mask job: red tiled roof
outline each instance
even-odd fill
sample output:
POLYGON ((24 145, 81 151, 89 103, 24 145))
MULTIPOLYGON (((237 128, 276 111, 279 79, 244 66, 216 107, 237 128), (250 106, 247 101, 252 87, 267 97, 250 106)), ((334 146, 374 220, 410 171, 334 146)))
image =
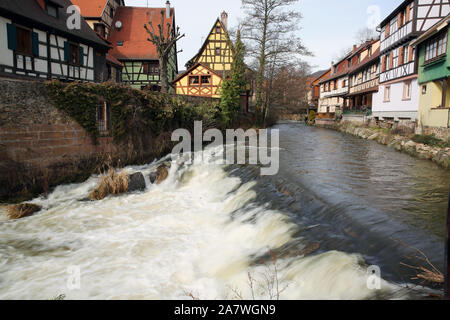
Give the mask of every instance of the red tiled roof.
POLYGON ((156 48, 154 44, 147 40, 149 36, 144 28, 144 24, 148 24, 151 20, 155 31, 158 32, 158 26, 161 22, 161 10, 164 10, 164 27, 167 31, 167 23, 172 24, 174 20, 174 8, 171 8, 171 17, 167 20, 165 13, 165 8, 126 7, 119 7, 116 12, 110 35, 108 40, 112 43, 113 48, 110 52, 118 59, 143 60, 157 60, 158 56, 156 48), (115 26, 116 21, 122 21, 122 27, 119 31, 115 26), (123 42, 123 46, 117 46, 118 42, 123 42))
POLYGON ((71 0, 71 2, 79 7, 81 11, 81 15, 84 17, 101 17, 104 9, 108 1, 109 0, 71 0))
POLYGON ((106 55, 106 60, 114 64, 121 66, 123 66, 123 64, 112 55, 108 53, 106 55))
POLYGON ((358 63, 352 66, 349 70, 349 74, 350 74, 358 70, 362 67, 371 63, 380 58, 380 48, 378 48, 372 55, 368 55, 362 60, 358 63))

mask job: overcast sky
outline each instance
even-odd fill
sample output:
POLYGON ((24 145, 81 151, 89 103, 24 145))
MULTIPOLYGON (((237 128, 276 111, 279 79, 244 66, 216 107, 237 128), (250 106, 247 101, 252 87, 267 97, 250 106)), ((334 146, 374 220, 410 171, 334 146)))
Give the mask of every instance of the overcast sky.
MULTIPOLYGON (((353 45, 356 32, 367 25, 371 26, 378 23, 400 4, 403 0, 300 0, 296 6, 303 16, 301 21, 299 34, 307 48, 314 53, 315 57, 305 57, 304 60, 310 63, 315 70, 328 68, 332 60, 340 51, 353 45)), ((210 30, 215 20, 224 9, 229 15, 229 27, 237 26, 239 19, 244 19, 244 14, 241 9, 241 0, 171 0, 171 4, 175 8, 176 22, 180 27, 182 33, 187 34, 178 44, 178 49, 184 50, 179 55, 179 69, 183 71, 185 63, 197 53, 202 43, 210 30)), ((127 6, 142 6, 157 7, 164 7, 166 0, 124 0, 127 6)))

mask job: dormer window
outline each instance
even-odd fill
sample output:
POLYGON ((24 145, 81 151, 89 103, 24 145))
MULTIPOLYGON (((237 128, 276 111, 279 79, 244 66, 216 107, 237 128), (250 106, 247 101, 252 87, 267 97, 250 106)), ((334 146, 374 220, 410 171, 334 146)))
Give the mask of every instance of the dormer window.
POLYGON ((58 7, 51 3, 46 2, 46 10, 47 14, 55 18, 58 18, 58 7))

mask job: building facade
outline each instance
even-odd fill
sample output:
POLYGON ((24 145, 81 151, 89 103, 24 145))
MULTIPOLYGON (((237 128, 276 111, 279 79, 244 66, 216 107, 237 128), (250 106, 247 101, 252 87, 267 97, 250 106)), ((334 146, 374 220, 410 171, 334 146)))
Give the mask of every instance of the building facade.
POLYGON ((329 76, 323 78, 320 82, 320 95, 318 111, 318 117, 327 117, 334 118, 336 111, 342 111, 346 103, 346 97, 349 91, 349 80, 348 76, 349 66, 348 55, 336 64, 332 63, 331 70, 329 76))
MULTIPOLYGON (((111 45, 108 39, 112 28, 112 24, 117 8, 125 5, 123 0, 70 0, 74 5, 78 6, 82 15, 91 28, 103 39, 104 39, 111 45)), ((109 52, 106 56, 106 70, 102 77, 102 81, 122 82, 122 72, 123 64, 119 61, 109 52)))
MULTIPOLYGON (((144 28, 144 24, 148 25, 152 23, 153 28, 157 33, 158 25, 170 26, 170 32, 175 33, 175 12, 174 8, 170 8, 170 3, 167 3, 167 8, 161 8, 127 7, 120 6, 116 10, 108 40, 112 43, 113 48, 109 53, 119 60, 123 64, 122 75, 122 82, 128 84, 132 87, 138 89, 149 89, 155 91, 160 91, 160 81, 159 58, 156 46, 148 40, 149 35, 144 28)), ((168 64, 168 73, 169 83, 172 83, 178 73, 177 49, 175 44, 170 54, 170 58, 168 64)))
POLYGON ((372 97, 374 93, 378 92, 379 80, 379 66, 380 40, 370 40, 361 45, 349 58, 350 62, 349 77, 349 82, 348 105, 345 111, 349 113, 357 113, 359 112, 367 114, 371 112, 373 101, 372 97))
POLYGON ((444 128, 446 129, 450 127, 450 42, 449 34, 450 32, 450 15, 449 15, 416 40, 413 44, 418 51, 419 57, 419 65, 418 82, 420 87, 419 108, 419 130, 423 132, 427 132, 429 128, 444 128))
POLYGON ((417 79, 418 63, 417 54, 411 42, 430 28, 450 13, 449 0, 406 0, 385 19, 381 23, 379 27, 381 31, 380 40, 380 69, 379 90, 373 97, 373 117, 378 120, 386 120, 399 121, 403 120, 414 121, 418 119, 419 89, 417 79))
POLYGON ((224 11, 219 19, 216 20, 204 43, 195 57, 190 60, 186 65, 187 71, 181 74, 175 79, 174 83, 177 94, 184 95, 203 96, 207 97, 220 98, 220 94, 219 89, 223 80, 231 70, 231 66, 233 59, 232 48, 233 46, 228 34, 227 25, 227 20, 228 16, 224 11))
POLYGON ((68 0, 21 0, 20 5, 14 0, 1 0, 0 5, 0 56, 0 76, 47 80, 52 79, 102 82, 102 76, 106 68, 106 54, 109 48, 108 44, 97 35, 82 18, 80 29, 69 30, 66 23, 69 16, 66 9, 73 4, 68 0))
POLYGON ((329 76, 330 74, 331 69, 327 69, 329 70, 325 70, 319 71, 309 76, 307 80, 307 95, 308 111, 308 115, 310 110, 315 110, 313 111, 317 112, 319 104, 320 92, 320 81, 325 78, 329 76))

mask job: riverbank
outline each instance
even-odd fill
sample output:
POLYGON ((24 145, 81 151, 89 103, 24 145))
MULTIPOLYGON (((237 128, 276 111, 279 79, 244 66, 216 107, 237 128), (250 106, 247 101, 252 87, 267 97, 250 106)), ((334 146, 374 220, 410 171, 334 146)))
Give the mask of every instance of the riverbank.
POLYGON ((339 122, 329 121, 329 123, 314 124, 316 126, 336 130, 340 132, 357 136, 363 139, 372 140, 401 152, 406 153, 414 157, 432 161, 441 167, 450 170, 450 147, 449 143, 435 138, 431 136, 408 134, 403 134, 397 131, 385 128, 374 127, 369 125, 357 124, 347 121, 339 122))

